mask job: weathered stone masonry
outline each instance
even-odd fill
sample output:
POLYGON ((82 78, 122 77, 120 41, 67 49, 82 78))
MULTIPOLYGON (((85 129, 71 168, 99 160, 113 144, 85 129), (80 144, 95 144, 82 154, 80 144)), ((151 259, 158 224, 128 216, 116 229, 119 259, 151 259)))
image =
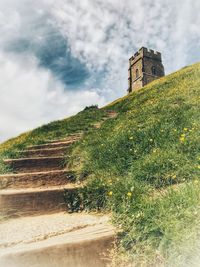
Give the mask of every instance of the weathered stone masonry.
POLYGON ((161 53, 160 52, 156 52, 152 50, 149 50, 143 46, 140 50, 134 54, 134 56, 129 59, 129 68, 128 70, 129 76, 128 80, 129 84, 128 93, 130 93, 139 89, 143 87, 154 80, 165 75, 163 63, 162 65, 161 53))

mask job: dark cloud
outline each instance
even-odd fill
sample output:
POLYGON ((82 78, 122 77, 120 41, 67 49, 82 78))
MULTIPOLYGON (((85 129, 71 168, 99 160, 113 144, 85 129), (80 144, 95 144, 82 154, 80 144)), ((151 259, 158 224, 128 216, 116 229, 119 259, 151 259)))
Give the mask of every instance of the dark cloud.
POLYGON ((90 73, 85 64, 78 59, 73 56, 69 47, 67 41, 61 34, 58 30, 54 29, 51 25, 47 25, 43 26, 43 21, 40 22, 40 27, 33 30, 34 34, 31 36, 26 36, 21 38, 17 38, 11 41, 5 48, 6 52, 11 52, 19 54, 22 53, 27 53, 32 54, 38 59, 40 67, 50 70, 54 76, 62 82, 69 89, 78 89, 83 86, 85 81, 90 77, 90 73))

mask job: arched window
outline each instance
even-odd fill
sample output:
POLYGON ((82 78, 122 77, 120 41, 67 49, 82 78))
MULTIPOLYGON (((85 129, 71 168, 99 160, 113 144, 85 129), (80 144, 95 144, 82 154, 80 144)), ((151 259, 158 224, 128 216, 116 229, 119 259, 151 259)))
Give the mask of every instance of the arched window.
POLYGON ((139 71, 140 70, 136 69, 136 78, 140 77, 139 76, 139 71))
POLYGON ((150 69, 152 69, 152 75, 156 75, 156 67, 154 66, 150 69))

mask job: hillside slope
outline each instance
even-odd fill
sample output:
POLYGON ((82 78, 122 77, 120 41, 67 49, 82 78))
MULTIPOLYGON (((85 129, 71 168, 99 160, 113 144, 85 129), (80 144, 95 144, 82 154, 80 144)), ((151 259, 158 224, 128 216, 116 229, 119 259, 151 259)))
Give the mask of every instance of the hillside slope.
MULTIPOLYGON (((137 92, 116 101, 102 109, 90 108, 70 118, 48 124, 30 132, 8 141, 0 145, 0 159, 11 156, 16 157, 18 149, 24 149, 28 145, 42 143, 47 140, 65 137, 70 134, 82 131, 85 133, 82 139, 72 147, 70 159, 66 160, 66 165, 72 170, 77 172, 79 178, 87 177, 87 187, 74 196, 74 206, 81 204, 86 209, 92 209, 97 206, 104 209, 113 210, 113 220, 122 230, 121 240, 119 248, 121 257, 115 259, 118 265, 121 259, 133 262, 131 266, 198 266, 198 242, 200 215, 199 211, 200 189, 199 185, 200 161, 200 64, 195 64, 154 82, 137 92), (107 110, 115 110, 119 115, 114 119, 104 120, 107 110), (101 127, 94 127, 98 122, 102 122, 101 127)), ((7 171, 1 160, 1 173, 7 171)))

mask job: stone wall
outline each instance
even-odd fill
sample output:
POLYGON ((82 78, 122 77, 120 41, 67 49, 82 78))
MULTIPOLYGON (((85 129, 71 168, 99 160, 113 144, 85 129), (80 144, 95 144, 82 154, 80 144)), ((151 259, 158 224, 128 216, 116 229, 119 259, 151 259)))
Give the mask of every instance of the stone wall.
POLYGON ((129 59, 129 87, 128 91, 129 93, 137 90, 156 79, 165 75, 161 57, 161 53, 157 52, 155 52, 144 47, 142 47, 139 51, 134 54, 134 56, 129 59))

